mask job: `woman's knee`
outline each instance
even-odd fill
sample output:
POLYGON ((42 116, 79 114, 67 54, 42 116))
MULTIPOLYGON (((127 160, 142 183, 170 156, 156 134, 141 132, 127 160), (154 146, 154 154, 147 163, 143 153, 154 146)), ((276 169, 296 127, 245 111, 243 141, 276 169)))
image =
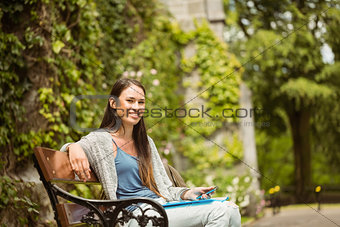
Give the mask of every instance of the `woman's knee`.
POLYGON ((232 227, 236 227, 241 226, 241 217, 240 213, 239 208, 236 204, 233 203, 228 201, 225 205, 224 203, 225 211, 226 211, 228 216, 229 216, 229 226, 232 227))

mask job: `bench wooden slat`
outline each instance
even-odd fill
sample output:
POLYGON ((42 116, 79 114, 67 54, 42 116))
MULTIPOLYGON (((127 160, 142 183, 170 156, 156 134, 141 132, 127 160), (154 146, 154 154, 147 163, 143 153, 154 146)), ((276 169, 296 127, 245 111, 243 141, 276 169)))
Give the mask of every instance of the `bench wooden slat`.
MULTIPOLYGON (((47 182, 54 182, 56 181, 64 183, 85 183, 80 180, 76 180, 75 175, 71 167, 68 156, 67 152, 56 151, 52 149, 47 148, 37 147, 35 150, 35 154, 40 167, 47 182)), ((86 181, 88 183, 95 183, 100 184, 95 175, 91 170, 91 178, 86 181)))
POLYGON ((83 215, 89 212, 89 209, 86 208, 78 204, 72 203, 66 203, 62 204, 57 204, 56 207, 59 215, 59 219, 63 227, 64 226, 86 226, 88 225, 80 222, 82 215, 83 215))

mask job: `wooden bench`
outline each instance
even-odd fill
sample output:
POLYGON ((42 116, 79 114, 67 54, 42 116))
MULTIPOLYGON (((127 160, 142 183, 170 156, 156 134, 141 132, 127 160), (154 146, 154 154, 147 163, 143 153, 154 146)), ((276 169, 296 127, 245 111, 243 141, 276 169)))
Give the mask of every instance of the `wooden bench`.
MULTIPOLYGON (((78 184, 101 184, 91 170, 91 178, 85 182, 75 179, 75 175, 70 164, 67 153, 47 148, 36 147, 33 157, 34 163, 50 199, 56 220, 58 226, 75 226, 90 225, 113 226, 122 225, 130 220, 135 219, 139 226, 145 226, 150 222, 155 226, 168 226, 168 222, 167 215, 162 205, 152 199, 144 198, 139 198, 115 200, 103 200, 87 199, 73 195, 68 192, 57 185, 57 183, 78 184), (132 212, 137 211, 137 209, 141 212, 132 212), (150 206, 145 206, 147 204, 150 206)), ((175 185, 179 187, 184 185, 175 185)))

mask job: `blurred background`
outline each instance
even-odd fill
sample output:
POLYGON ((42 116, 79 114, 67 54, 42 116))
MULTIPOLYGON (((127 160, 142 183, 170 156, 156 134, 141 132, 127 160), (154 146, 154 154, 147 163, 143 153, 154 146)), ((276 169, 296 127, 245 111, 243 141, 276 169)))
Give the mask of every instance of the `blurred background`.
MULTIPOLYGON (((81 129, 100 127, 107 99, 83 99, 77 102, 75 114, 79 128, 75 128, 69 123, 71 102, 79 95, 107 95, 118 78, 131 78, 140 80, 146 87, 146 104, 148 109, 158 109, 162 114, 145 117, 148 133, 154 140, 162 158, 178 170, 189 187, 218 185, 217 196, 226 197, 240 206, 243 224, 257 226, 275 226, 291 218, 279 219, 281 215, 298 215, 291 219, 303 221, 290 226, 309 226, 306 221, 316 218, 326 226, 339 226, 340 220, 336 219, 340 209, 340 173, 340 5, 338 1, 309 0, 281 1, 255 0, 251 1, 235 0, 60 0, 20 0, 16 1, 0 1, 0 103, 1 107, 0 124, 0 219, 3 226, 54 226, 53 214, 48 198, 32 161, 33 147, 42 146, 58 150, 66 142, 76 141, 89 132, 81 129), (189 116, 189 109, 195 109, 194 116, 189 116), (317 210, 317 203, 321 204, 321 211, 317 210)), ((98 194, 99 188, 74 185, 70 190, 74 194, 90 198, 98 194)))

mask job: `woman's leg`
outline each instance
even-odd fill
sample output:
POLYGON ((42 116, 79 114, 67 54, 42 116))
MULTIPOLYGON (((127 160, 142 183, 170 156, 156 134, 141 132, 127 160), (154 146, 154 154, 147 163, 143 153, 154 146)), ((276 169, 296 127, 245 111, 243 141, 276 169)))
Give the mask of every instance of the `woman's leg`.
POLYGON ((227 213, 229 213, 230 217, 229 222, 229 226, 232 227, 237 227, 241 226, 241 217, 240 213, 239 208, 237 205, 232 202, 228 201, 226 201, 224 205, 224 209, 225 208, 227 213))
MULTIPOLYGON (((228 201, 222 202, 218 201, 214 201, 213 203, 190 205, 177 207, 165 208, 167 214, 169 223, 169 227, 228 227, 237 227, 241 226, 241 219, 238 206, 233 203, 228 201)), ((126 226, 139 226, 135 220, 131 220, 126 226)), ((134 212, 137 217, 140 213, 138 212, 134 212)), ((158 216, 158 213, 149 214, 150 215, 154 215, 158 216)))
POLYGON ((188 227, 204 226, 209 227, 230 227, 236 227, 241 226, 241 220, 238 206, 231 202, 228 201, 224 202, 216 201, 209 204, 192 205, 174 208, 167 208, 166 211, 168 216, 169 222, 169 227, 179 227, 183 226, 188 227))

